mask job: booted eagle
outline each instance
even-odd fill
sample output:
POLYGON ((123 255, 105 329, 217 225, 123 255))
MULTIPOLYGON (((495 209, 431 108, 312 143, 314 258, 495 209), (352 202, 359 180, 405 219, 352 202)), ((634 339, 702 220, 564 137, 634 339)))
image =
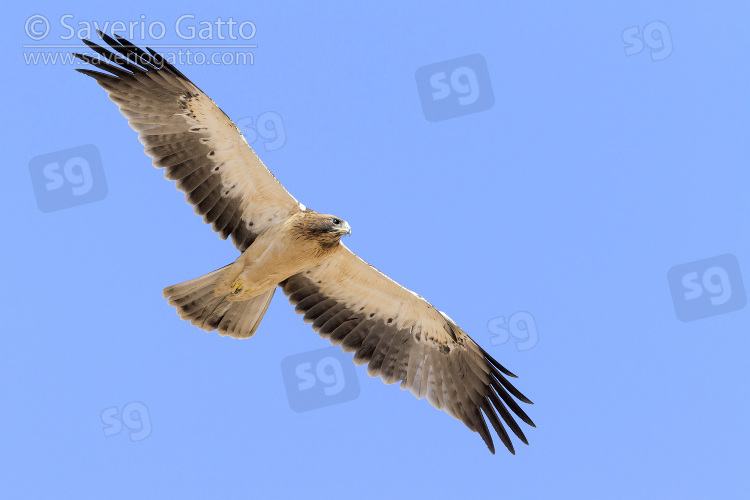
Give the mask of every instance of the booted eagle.
POLYGON ((176 68, 152 49, 142 50, 125 39, 98 33, 113 51, 83 39, 101 58, 74 54, 100 71, 78 69, 106 90, 137 135, 155 167, 164 169, 164 177, 174 181, 198 214, 224 239, 229 237, 241 254, 234 263, 201 277, 164 289, 164 295, 182 318, 205 330, 241 339, 254 335, 278 285, 315 332, 347 352, 354 352, 354 364, 366 364, 369 377, 379 376, 387 385, 401 381, 399 386, 463 422, 471 431, 478 432, 492 453, 496 452, 485 417, 511 453, 516 453, 502 422, 524 443, 529 444, 510 411, 531 426, 535 425, 514 399, 531 404, 505 377, 515 377, 465 333, 455 322, 420 296, 396 283, 350 251, 339 239, 352 231, 342 218, 309 210, 290 195, 254 153, 236 126, 214 102, 176 68))

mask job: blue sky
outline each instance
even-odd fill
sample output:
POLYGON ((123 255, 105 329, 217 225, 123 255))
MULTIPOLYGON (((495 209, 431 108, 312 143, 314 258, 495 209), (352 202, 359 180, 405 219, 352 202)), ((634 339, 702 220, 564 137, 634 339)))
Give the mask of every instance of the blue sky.
POLYGON ((0 495, 9 498, 208 498, 501 496, 513 498, 747 498, 750 455, 748 380, 750 255, 748 100, 748 5, 735 1, 706 7, 634 0, 612 4, 527 2, 523 5, 403 5, 399 2, 356 5, 229 2, 194 8, 174 2, 103 6, 100 2, 14 3, 3 16, 2 43, 6 188, 0 201, 6 220, 3 256, 5 330, 0 351, 3 397, 0 495), (524 427, 530 447, 515 441, 517 454, 489 454, 479 436, 428 404, 368 376, 302 322, 278 292, 254 338, 243 341, 220 337, 183 323, 160 295, 164 287, 202 275, 235 260, 238 251, 210 231, 143 153, 141 144, 103 90, 62 58, 80 46, 73 35, 97 26, 133 28, 133 42, 166 51, 191 50, 179 67, 241 127, 260 157, 294 196, 311 208, 345 217, 354 230, 346 244, 386 274, 427 298, 519 377, 515 385, 536 404, 526 409, 538 428, 524 427))

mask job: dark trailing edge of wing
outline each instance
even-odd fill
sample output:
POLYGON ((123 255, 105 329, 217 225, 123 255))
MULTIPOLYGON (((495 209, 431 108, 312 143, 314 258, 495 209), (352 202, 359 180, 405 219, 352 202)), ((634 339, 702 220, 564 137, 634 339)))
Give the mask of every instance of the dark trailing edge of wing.
MULTIPOLYGON (((368 375, 380 376, 386 384, 407 380, 407 373, 397 361, 399 357, 409 353, 401 347, 413 339, 409 330, 399 330, 394 323, 372 318, 366 311, 349 309, 334 297, 327 296, 314 281, 300 272, 279 284, 298 314, 304 314, 304 321, 312 324, 313 329, 323 338, 327 338, 334 345, 340 345, 344 352, 354 352, 353 362, 358 365, 368 364, 368 375)), ((446 403, 463 423, 480 434, 492 454, 496 452, 489 430, 481 413, 485 414, 503 443, 511 453, 516 454, 513 445, 502 423, 503 421, 523 443, 529 444, 525 436, 509 409, 524 422, 535 427, 533 422, 512 397, 529 404, 534 404, 508 381, 505 376, 516 377, 480 347, 489 372, 489 383, 482 383, 483 376, 475 372, 469 359, 457 359, 457 363, 464 361, 469 370, 460 377, 467 386, 466 394, 454 394, 453 400, 446 403)), ((448 370, 440 376, 457 384, 459 380, 448 370)))

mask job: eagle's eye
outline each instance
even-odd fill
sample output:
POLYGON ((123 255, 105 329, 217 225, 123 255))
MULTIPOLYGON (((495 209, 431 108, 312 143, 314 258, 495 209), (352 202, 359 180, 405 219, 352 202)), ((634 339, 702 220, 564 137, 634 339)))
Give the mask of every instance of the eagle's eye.
POLYGON ((342 221, 341 220, 337 218, 333 218, 332 221, 333 225, 340 225, 342 221))

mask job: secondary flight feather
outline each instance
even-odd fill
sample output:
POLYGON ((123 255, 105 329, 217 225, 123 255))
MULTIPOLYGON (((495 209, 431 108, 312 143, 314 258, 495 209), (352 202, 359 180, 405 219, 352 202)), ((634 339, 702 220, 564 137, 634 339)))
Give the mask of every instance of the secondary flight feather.
POLYGON ((343 218, 310 210, 291 196, 255 154, 234 124, 207 95, 153 49, 142 50, 120 36, 99 33, 109 50, 87 40, 83 41, 101 57, 74 54, 95 68, 76 70, 94 78, 108 93, 139 138, 155 167, 164 169, 164 177, 173 180, 195 210, 223 239, 230 238, 241 254, 235 262, 206 275, 165 289, 163 293, 180 317, 205 330, 244 339, 255 334, 277 287, 281 288, 299 314, 322 337, 354 354, 353 361, 359 365, 367 364, 368 376, 379 376, 387 384, 396 383, 463 422, 471 430, 479 433, 492 453, 496 452, 486 419, 511 453, 516 453, 503 423, 524 443, 529 444, 513 414, 528 425, 535 426, 516 401, 531 404, 505 377, 516 377, 495 360, 445 314, 418 295, 399 285, 351 252, 339 239, 352 231, 343 218))

